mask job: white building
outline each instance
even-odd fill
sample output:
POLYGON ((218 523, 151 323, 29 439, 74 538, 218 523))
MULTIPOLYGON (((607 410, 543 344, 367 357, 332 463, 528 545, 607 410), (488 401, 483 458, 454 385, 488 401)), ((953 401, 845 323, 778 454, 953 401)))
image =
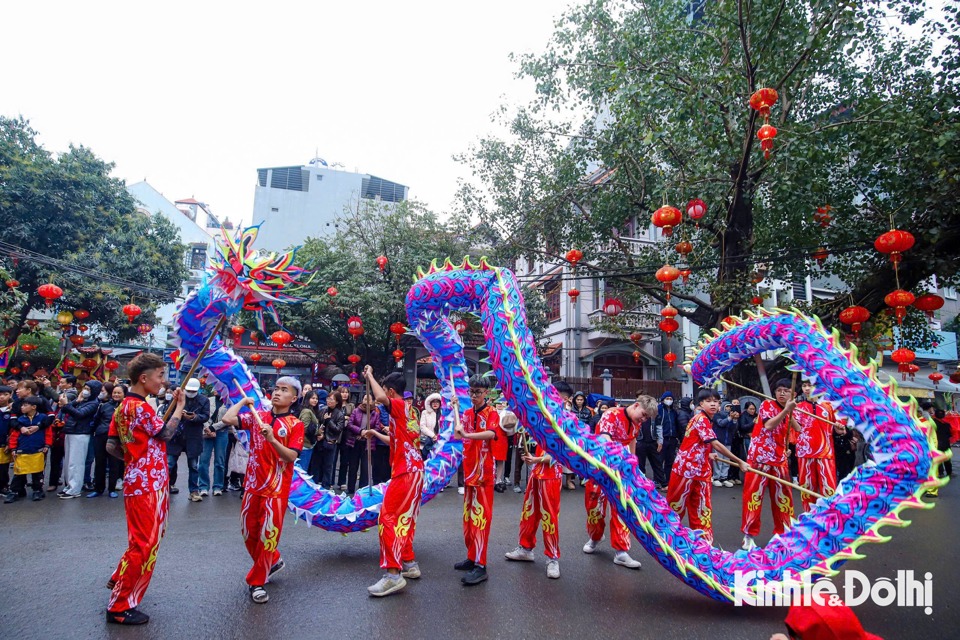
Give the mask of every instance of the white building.
POLYGON ((253 219, 254 225, 264 221, 258 236, 258 247, 278 253, 301 243, 308 237, 317 237, 334 231, 336 219, 344 213, 345 208, 358 206, 365 201, 396 203, 407 200, 409 187, 370 175, 333 169, 322 158, 315 158, 306 165, 258 169, 254 200, 253 219))

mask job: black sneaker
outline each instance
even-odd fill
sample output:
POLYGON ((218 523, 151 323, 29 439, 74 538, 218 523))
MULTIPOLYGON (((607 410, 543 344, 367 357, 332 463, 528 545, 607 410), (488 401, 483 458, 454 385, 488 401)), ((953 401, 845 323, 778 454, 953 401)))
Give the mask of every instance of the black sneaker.
POLYGON ((256 603, 265 603, 269 600, 269 596, 263 586, 258 585, 256 586, 249 586, 249 592, 252 600, 256 603))
POLYGON ((7 504, 16 502, 19 498, 18 497, 15 493, 8 493, 4 499, 4 503, 7 504))
POLYGON ((494 485, 494 490, 499 493, 504 493, 505 491, 506 486, 504 482, 499 482, 494 485))
POLYGON ((285 568, 285 563, 282 557, 279 561, 272 565, 268 573, 267 582, 269 583, 272 576, 281 571, 285 568))
POLYGON ((141 625, 149 622, 149 616, 133 608, 120 612, 113 612, 107 611, 106 615, 106 619, 108 623, 124 625, 141 625))
POLYGON ((39 501, 44 499, 45 497, 45 493, 41 491, 34 491, 32 495, 32 500, 35 501, 39 501))
POLYGON ((471 586, 479 584, 487 580, 488 576, 485 567, 476 564, 473 569, 462 578, 461 581, 465 586, 471 586))
POLYGON ((174 486, 171 486, 169 490, 170 494, 173 495, 178 494, 180 489, 174 486))
POLYGON ((475 562, 469 559, 466 559, 454 565, 455 570, 462 571, 468 571, 473 570, 476 566, 475 562))

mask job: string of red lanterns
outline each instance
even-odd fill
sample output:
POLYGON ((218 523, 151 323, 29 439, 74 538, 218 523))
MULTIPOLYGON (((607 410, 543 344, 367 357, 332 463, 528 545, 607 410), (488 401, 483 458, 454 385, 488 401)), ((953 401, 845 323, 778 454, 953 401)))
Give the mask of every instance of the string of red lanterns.
POLYGON ((757 111, 764 118, 764 124, 758 129, 757 136, 761 143, 761 147, 764 153, 764 159, 769 160, 777 133, 777 129, 770 124, 770 109, 777 101, 779 96, 775 89, 765 87, 758 90, 751 95, 749 102, 750 107, 757 111))

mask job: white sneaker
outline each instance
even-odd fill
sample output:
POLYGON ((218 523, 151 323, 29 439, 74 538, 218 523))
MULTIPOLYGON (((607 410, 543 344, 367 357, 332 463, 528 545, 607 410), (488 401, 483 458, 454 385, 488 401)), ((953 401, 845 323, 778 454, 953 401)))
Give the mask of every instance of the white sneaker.
POLYGON ((559 561, 555 559, 550 559, 547 563, 546 569, 547 577, 552 579, 556 579, 560 577, 559 561))
POLYGON ((721 481, 717 480, 713 480, 712 483, 712 484, 714 487, 718 487, 722 486, 722 485, 721 481))
POLYGON ((209 495, 208 491, 206 490, 201 490, 199 494, 202 497, 208 497, 209 495))
POLYGON ((522 493, 523 491, 523 489, 519 486, 521 485, 516 485, 513 487, 513 491, 516 493, 522 493))
POLYGON ((638 569, 641 567, 641 563, 633 558, 626 552, 620 551, 615 556, 613 563, 631 569, 638 569))
POLYGON ((402 570, 400 575, 404 578, 417 579, 421 577, 421 571, 417 562, 413 561, 408 563, 406 562, 402 563, 402 570))
POLYGON ((381 597, 389 595, 403 589, 406 585, 406 580, 400 574, 394 575, 387 573, 376 583, 368 587, 368 591, 371 596, 377 597, 381 597))
POLYGON ((722 484, 723 486, 729 488, 734 486, 734 484, 732 481, 726 480, 722 482, 722 484))
POLYGON ((745 535, 742 542, 741 549, 747 551, 751 551, 757 547, 753 537, 749 535, 745 535))
POLYGON ((223 491, 219 489, 215 489, 213 492, 213 496, 222 496, 223 492, 223 491))
POLYGON ((534 562, 534 554, 532 549, 527 549, 521 546, 519 546, 512 551, 505 553, 505 558, 509 560, 515 561, 534 562))
POLYGON ((464 487, 459 487, 457 491, 459 495, 464 495, 465 493, 464 487))
POLYGON ((602 536, 600 540, 589 539, 582 549, 584 553, 588 554, 592 554, 596 549, 599 543, 603 540, 605 536, 602 536))

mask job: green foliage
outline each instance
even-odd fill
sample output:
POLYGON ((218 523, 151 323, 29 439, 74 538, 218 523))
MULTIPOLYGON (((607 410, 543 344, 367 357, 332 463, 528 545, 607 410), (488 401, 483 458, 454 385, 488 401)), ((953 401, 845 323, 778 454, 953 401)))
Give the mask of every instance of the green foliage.
POLYGON ((159 300, 156 293, 147 293, 102 279, 71 273, 42 261, 44 255, 97 273, 177 294, 188 273, 182 259, 186 248, 180 241, 178 229, 159 215, 149 218, 140 213, 122 181, 109 176, 112 166, 84 147, 73 147, 56 157, 36 143, 36 133, 25 120, 0 117, 0 226, 3 230, 4 255, 21 250, 41 255, 36 257, 26 253, 4 259, 3 268, 20 282, 24 297, 3 308, 14 317, 0 317, 11 330, 7 337, 8 344, 15 340, 29 311, 45 305, 36 290, 41 284, 52 281, 64 290, 64 295, 57 303, 57 308, 71 309, 84 308, 92 313, 85 323, 98 327, 104 337, 129 338, 136 333, 121 313, 121 307, 132 300, 145 311, 137 322, 155 322, 154 312, 159 300))
MULTIPOLYGON (((921 0, 896 0, 886 4, 839 1, 705 2, 701 13, 687 15, 692 3, 636 3, 623 0, 595 0, 567 11, 543 53, 519 57, 520 75, 536 82, 537 99, 514 112, 500 112, 511 136, 482 139, 462 157, 473 177, 459 188, 459 216, 487 223, 502 235, 501 256, 557 259, 574 246, 585 252, 583 270, 616 282, 626 303, 639 304, 648 296, 665 299, 652 273, 662 265, 683 260, 672 248, 681 237, 693 241, 691 284, 675 294, 696 307, 683 313, 705 328, 746 306, 755 289, 749 280, 759 264, 767 265, 771 276, 791 279, 836 276, 849 286, 853 299, 876 313, 894 278, 890 262, 871 248, 873 239, 894 224, 917 235, 917 245, 900 266, 900 286, 914 289, 935 272, 947 284, 957 282, 960 215, 955 205, 960 193, 960 121, 956 117, 960 63, 956 7, 947 7, 940 22, 921 0), (683 210, 692 197, 706 200, 709 212, 696 228, 688 224, 657 245, 639 249, 619 237, 646 229, 653 211, 666 202, 683 210), (765 85, 780 92, 770 121, 779 131, 772 156, 765 161, 756 133, 763 120, 747 105, 751 93, 765 85), (826 230, 812 220, 817 206, 831 205, 834 223, 826 230), (817 246, 827 246, 834 255, 822 268, 808 257, 817 246), (897 25, 916 25, 924 35, 911 41, 897 25)), ((822 315, 835 310, 840 299, 817 308, 822 315)))

